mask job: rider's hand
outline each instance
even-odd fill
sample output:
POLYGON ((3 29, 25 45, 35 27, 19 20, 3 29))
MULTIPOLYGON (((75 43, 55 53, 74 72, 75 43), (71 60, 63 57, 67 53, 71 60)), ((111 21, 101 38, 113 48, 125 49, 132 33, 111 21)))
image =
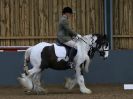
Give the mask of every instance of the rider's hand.
POLYGON ((82 38, 82 36, 78 34, 77 37, 78 38, 82 38))

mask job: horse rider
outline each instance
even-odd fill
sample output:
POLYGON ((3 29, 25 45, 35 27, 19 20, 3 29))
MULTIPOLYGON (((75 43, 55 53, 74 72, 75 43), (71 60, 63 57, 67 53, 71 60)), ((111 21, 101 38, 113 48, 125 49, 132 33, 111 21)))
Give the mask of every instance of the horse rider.
POLYGON ((69 26, 69 18, 71 18, 73 14, 73 12, 71 8, 69 7, 65 7, 64 9, 63 7, 62 14, 62 15, 59 21, 59 28, 57 34, 57 40, 61 43, 62 43, 67 46, 71 47, 71 49, 69 57, 68 65, 72 67, 74 66, 73 61, 74 56, 70 54, 74 53, 73 52, 72 48, 73 50, 74 48, 77 49, 76 42, 77 41, 73 39, 76 38, 74 37, 81 38, 81 35, 80 35, 72 30, 69 26))

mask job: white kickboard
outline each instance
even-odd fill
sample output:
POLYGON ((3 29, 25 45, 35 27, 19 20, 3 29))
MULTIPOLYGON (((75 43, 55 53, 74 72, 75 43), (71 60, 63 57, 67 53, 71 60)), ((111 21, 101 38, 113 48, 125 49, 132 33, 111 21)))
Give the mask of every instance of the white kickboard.
POLYGON ((124 84, 124 90, 133 90, 133 84, 124 84))

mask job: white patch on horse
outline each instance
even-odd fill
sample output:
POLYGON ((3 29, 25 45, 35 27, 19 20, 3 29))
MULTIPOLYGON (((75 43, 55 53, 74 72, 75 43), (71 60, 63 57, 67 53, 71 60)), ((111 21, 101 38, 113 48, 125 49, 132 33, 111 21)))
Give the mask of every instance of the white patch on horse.
POLYGON ((42 58, 41 60, 41 53, 44 47, 49 46, 53 45, 52 44, 44 42, 42 42, 32 47, 30 57, 30 61, 34 68, 35 66, 35 69, 32 69, 30 72, 32 72, 30 73, 34 72, 34 70, 38 71, 40 70, 36 70, 36 68, 41 69, 37 67, 39 67, 40 66, 42 58))
POLYGON ((67 61, 68 61, 69 58, 66 56, 66 51, 65 47, 61 46, 58 46, 55 44, 54 43, 55 53, 58 58, 57 60, 58 62, 62 60, 67 61))

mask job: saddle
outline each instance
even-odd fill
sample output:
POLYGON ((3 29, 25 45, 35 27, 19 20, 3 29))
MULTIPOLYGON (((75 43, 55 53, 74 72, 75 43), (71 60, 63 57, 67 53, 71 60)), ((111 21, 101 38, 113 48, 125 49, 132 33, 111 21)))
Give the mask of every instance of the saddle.
POLYGON ((68 56, 70 58, 74 57, 74 55, 75 57, 77 53, 77 49, 74 48, 66 45, 62 43, 58 40, 57 39, 56 44, 57 46, 61 46, 65 47, 66 51, 66 56, 68 56))

